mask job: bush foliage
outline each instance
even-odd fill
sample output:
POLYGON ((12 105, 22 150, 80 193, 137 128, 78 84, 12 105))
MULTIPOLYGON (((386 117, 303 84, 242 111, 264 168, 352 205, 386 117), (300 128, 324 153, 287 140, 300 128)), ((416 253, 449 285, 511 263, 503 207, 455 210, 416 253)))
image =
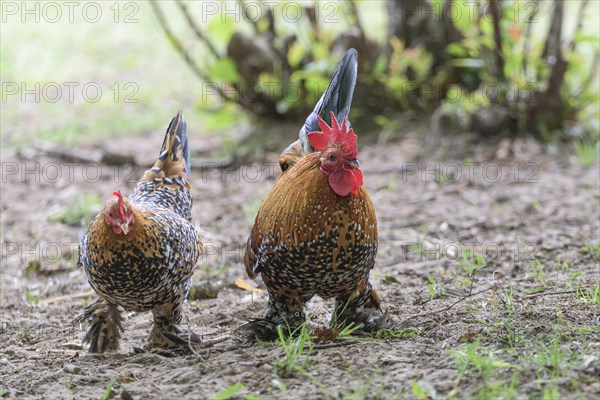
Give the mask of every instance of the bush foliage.
POLYGON ((470 2, 451 0, 399 0, 387 2, 356 2, 324 3, 303 7, 292 22, 283 11, 289 2, 277 2, 275 6, 253 2, 252 8, 242 1, 238 2, 240 12, 247 14, 237 24, 231 15, 216 14, 206 21, 199 10, 179 0, 177 6, 194 39, 183 40, 174 34, 158 3, 151 2, 153 9, 168 38, 206 87, 219 101, 237 104, 254 116, 272 119, 298 118, 307 114, 325 89, 332 70, 346 49, 354 46, 359 52, 359 78, 352 112, 382 125, 386 124, 394 114, 406 111, 447 115, 469 128, 483 134, 534 135, 543 139, 578 139, 597 141, 599 137, 597 73, 600 46, 596 36, 584 33, 583 22, 590 0, 567 4, 562 1, 519 1, 485 0, 470 2), (386 7, 385 14, 388 28, 385 37, 372 37, 364 27, 373 23, 364 12, 367 7, 386 7), (565 7, 576 7, 574 28, 566 32, 565 7), (337 7, 334 13, 324 7, 337 7))

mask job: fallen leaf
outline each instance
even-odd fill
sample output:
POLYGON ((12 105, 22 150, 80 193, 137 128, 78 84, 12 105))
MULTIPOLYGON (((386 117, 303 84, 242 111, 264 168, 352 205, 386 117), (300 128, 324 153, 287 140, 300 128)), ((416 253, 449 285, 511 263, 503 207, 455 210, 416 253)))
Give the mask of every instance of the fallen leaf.
POLYGON ((458 340, 459 342, 468 343, 475 341, 475 340, 479 335, 479 333, 477 332, 467 332, 459 337, 458 340))
POLYGON ((256 285, 242 278, 237 278, 235 281, 235 285, 240 288, 249 291, 258 293, 262 293, 263 289, 256 287, 256 285))
POLYGON ((383 275, 382 277, 382 281, 388 283, 399 283, 398 279, 391 275, 383 275))

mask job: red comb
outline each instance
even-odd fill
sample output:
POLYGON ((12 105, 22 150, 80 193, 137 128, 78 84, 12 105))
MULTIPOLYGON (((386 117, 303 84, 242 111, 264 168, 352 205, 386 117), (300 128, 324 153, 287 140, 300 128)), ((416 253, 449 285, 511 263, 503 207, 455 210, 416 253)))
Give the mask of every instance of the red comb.
POLYGON ((123 197, 120 191, 118 190, 113 192, 113 195, 117 197, 119 206, 119 209, 120 215, 123 221, 127 220, 124 212, 124 202, 123 197))
POLYGON ((332 144, 336 143, 340 145, 345 155, 350 159, 355 159, 357 156, 357 138, 352 128, 348 129, 346 117, 344 117, 340 127, 340 125, 333 112, 331 112, 331 127, 320 117, 318 117, 318 123, 322 131, 321 132, 315 131, 308 134, 310 144, 318 151, 324 151, 332 144))

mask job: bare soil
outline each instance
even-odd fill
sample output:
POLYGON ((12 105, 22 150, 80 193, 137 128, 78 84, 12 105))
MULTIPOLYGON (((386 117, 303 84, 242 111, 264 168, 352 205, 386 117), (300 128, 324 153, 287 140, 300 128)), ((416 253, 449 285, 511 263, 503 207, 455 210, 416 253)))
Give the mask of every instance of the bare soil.
MULTIPOLYGON (((274 365, 284 352, 278 343, 246 344, 234 332, 249 318, 262 316, 267 295, 238 288, 234 280, 245 277, 241 253, 261 198, 268 192, 278 171, 275 164, 257 163, 218 169, 207 162, 197 162, 191 177, 194 189, 194 220, 203 234, 206 250, 193 279, 198 282, 210 281, 219 286, 218 298, 188 301, 185 325, 201 335, 204 343, 193 355, 180 356, 140 351, 149 333, 151 314, 128 313, 119 353, 89 355, 80 341, 86 328, 69 322, 93 297, 83 272, 75 266, 76 246, 86 227, 69 226, 50 218, 72 208, 85 194, 94 193, 104 200, 117 188, 129 192, 144 169, 151 165, 163 138, 158 130, 149 137, 112 140, 109 148, 134 156, 139 169, 64 160, 31 151, 9 154, 2 160, 2 264, 1 269, 0 392, 6 398, 101 398, 114 377, 111 397, 127 399, 210 398, 232 384, 243 384, 235 399, 253 395, 259 398, 419 398, 418 385, 429 398, 480 398, 489 385, 515 385, 514 398, 541 398, 547 388, 554 388, 561 398, 593 398, 600 394, 598 306, 578 297, 577 287, 592 288, 600 281, 599 261, 584 247, 599 246, 599 165, 582 168, 560 149, 546 149, 530 139, 481 141, 467 135, 437 140, 424 146, 420 138, 410 135, 387 143, 362 146, 360 156, 366 183, 379 218, 380 248, 372 278, 398 334, 317 344, 304 371, 283 372, 274 365), (472 364, 461 377, 450 350, 461 350, 478 340, 482 349, 513 366, 495 369, 491 377, 472 364), (567 367, 560 371, 534 362, 543 344, 549 346, 553 337, 569 357, 567 367), (478 261, 461 262, 465 249, 485 258, 485 267, 474 274, 468 271, 478 261), (508 332, 516 332, 522 340, 511 353, 508 332), (62 172, 59 180, 52 168, 62 172)), ((327 326, 333 303, 316 298, 307 307, 311 329, 327 326)), ((193 139, 192 148, 196 156, 210 147, 204 138, 193 139)), ((100 142, 81 150, 94 151, 104 147, 100 142)))

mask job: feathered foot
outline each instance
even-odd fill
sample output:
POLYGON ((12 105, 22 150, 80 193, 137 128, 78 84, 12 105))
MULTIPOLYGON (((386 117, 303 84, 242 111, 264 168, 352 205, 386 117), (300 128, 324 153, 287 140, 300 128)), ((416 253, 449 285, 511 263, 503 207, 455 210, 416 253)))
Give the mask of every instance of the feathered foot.
POLYGON ((170 350, 185 354, 193 353, 193 346, 201 343, 200 338, 196 333, 183 331, 175 325, 166 321, 155 321, 149 337, 148 344, 145 346, 150 349, 155 348, 170 350))
POLYGON ((368 332, 374 332, 385 329, 388 318, 386 313, 382 313, 380 305, 380 298, 376 291, 372 289, 371 284, 367 282, 363 291, 357 296, 350 300, 340 298, 336 299, 335 311, 331 321, 331 326, 341 328, 354 324, 354 326, 360 326, 360 330, 368 332))
POLYGON ((87 320, 91 325, 83 339, 83 343, 90 343, 89 353, 103 353, 108 350, 114 351, 118 350, 121 334, 124 330, 122 324, 123 319, 120 311, 117 306, 106 302, 102 299, 98 299, 93 303, 87 306, 73 321, 75 323, 80 323, 87 320))
POLYGON ((388 317, 387 313, 383 313, 379 310, 375 309, 367 309, 361 311, 349 313, 348 314, 339 316, 337 321, 332 323, 332 327, 336 326, 341 328, 349 326, 352 324, 360 330, 367 332, 377 332, 386 329, 388 326, 388 317))
POLYGON ((285 313, 285 317, 280 314, 276 316, 271 315, 268 311, 266 318, 260 318, 252 319, 238 328, 237 331, 247 341, 272 341, 278 339, 279 335, 278 331, 281 326, 284 336, 293 336, 306 320, 303 312, 296 311, 292 313, 285 313))

